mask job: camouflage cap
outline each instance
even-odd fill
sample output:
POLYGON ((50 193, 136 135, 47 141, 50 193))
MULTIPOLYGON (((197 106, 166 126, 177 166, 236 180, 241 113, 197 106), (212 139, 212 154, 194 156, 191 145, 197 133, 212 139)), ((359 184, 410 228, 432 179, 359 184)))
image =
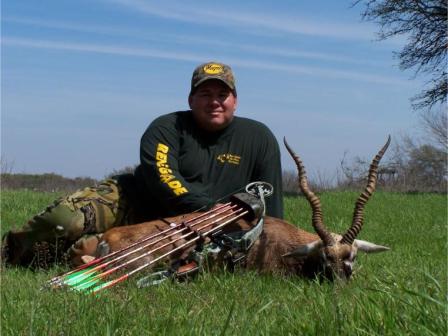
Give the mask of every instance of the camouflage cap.
POLYGON ((198 66, 194 71, 192 76, 191 85, 191 89, 190 94, 193 94, 196 88, 200 85, 206 81, 211 79, 215 79, 219 80, 223 82, 231 89, 236 97, 236 93, 235 80, 232 70, 229 66, 222 63, 216 62, 208 62, 198 66))

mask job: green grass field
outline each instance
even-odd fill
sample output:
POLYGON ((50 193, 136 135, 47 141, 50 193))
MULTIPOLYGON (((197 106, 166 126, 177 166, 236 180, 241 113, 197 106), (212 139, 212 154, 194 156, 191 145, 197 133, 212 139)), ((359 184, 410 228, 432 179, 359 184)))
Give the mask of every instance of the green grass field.
MULTIPOLYGON (((44 283, 61 269, 35 273, 25 269, 1 269, 1 335, 447 335, 447 195, 418 194, 410 195, 377 192, 366 206, 365 224, 359 238, 390 246, 392 250, 381 254, 358 255, 354 278, 348 283, 323 283, 295 278, 283 278, 279 276, 260 276, 251 272, 221 273, 207 273, 189 283, 165 283, 158 287, 136 289, 134 278, 95 297, 74 292, 39 290, 44 283)), ((2 191, 1 232, 20 226, 31 216, 45 208, 57 195, 22 191, 2 191)), ((354 202, 358 194, 350 192, 329 192, 321 195, 325 224, 334 232, 345 231, 350 222, 354 202)), ((286 198, 286 219, 310 230, 310 209, 304 198, 286 198)))

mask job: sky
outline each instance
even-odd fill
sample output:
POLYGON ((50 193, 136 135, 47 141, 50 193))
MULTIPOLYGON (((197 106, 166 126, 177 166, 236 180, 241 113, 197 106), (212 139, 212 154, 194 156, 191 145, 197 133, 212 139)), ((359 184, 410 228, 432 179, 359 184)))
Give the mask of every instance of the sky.
POLYGON ((402 72, 392 52, 400 50, 406 41, 405 37, 384 41, 377 41, 378 26, 361 18, 362 5, 352 6, 353 1, 237 0, 222 1, 182 0, 177 1, 121 0, 23 0, 2 2, 1 21, 1 157, 3 165, 14 173, 54 173, 69 177, 85 176, 101 179, 113 171, 139 163, 139 139, 151 121, 160 115, 189 108, 187 100, 192 72, 197 65, 209 61, 219 61, 229 64, 235 73, 239 104, 236 114, 263 122, 270 128, 281 145, 283 170, 294 170, 294 165, 282 143, 283 136, 301 157, 310 176, 333 178, 345 153, 350 157, 358 156, 371 160, 390 133, 394 141, 403 133, 414 133, 418 124, 418 116, 412 109, 409 99, 421 90, 423 82, 410 72, 402 72))

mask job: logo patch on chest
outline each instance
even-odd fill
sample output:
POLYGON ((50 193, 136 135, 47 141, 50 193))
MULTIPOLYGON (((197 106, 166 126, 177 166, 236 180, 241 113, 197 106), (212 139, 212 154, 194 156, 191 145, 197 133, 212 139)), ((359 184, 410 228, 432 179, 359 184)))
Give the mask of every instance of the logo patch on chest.
POLYGON ((241 160, 241 156, 233 154, 227 153, 226 154, 222 154, 218 155, 216 159, 217 159, 218 162, 224 164, 224 163, 228 163, 236 165, 239 165, 241 160))

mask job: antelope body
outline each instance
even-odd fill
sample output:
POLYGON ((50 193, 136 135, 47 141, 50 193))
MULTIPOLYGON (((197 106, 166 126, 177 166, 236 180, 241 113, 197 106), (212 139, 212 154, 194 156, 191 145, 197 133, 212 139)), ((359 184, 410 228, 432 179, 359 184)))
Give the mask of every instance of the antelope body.
MULTIPOLYGON (((285 145, 298 167, 299 186, 312 207, 312 224, 316 233, 307 232, 284 220, 272 217, 266 216, 263 231, 259 238, 247 253, 244 267, 262 273, 276 273, 308 277, 323 276, 331 280, 335 278, 349 279, 352 274, 353 266, 358 250, 368 253, 385 251, 389 248, 364 241, 355 239, 362 227, 364 206, 372 194, 376 185, 378 165, 390 142, 390 138, 372 161, 369 172, 367 186, 356 201, 352 224, 348 230, 342 235, 331 233, 324 226, 320 200, 308 187, 306 175, 302 162, 285 141, 285 145)), ((99 244, 92 244, 88 247, 83 247, 83 254, 97 257, 109 252, 117 251, 144 237, 160 232, 169 228, 171 222, 179 222, 188 220, 199 213, 183 215, 162 220, 156 220, 134 225, 112 228, 103 235, 99 244)), ((242 218, 226 227, 226 232, 231 232, 250 229, 255 224, 242 218)), ((169 262, 186 256, 195 247, 191 247, 171 256, 169 262)), ((184 243, 184 240, 179 240, 157 252, 160 255, 184 243)), ((145 262, 156 257, 151 255, 140 262, 145 262)))

